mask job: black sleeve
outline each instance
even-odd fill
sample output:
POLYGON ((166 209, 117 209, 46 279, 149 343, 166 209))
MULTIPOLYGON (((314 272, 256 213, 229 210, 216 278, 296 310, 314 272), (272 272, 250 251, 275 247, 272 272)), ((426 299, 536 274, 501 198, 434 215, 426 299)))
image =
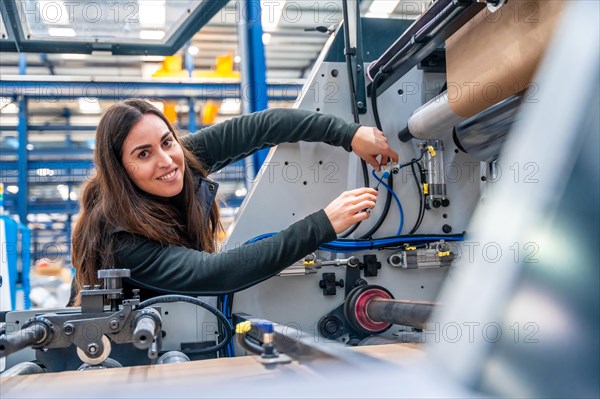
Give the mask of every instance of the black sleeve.
POLYGON ((116 252, 118 268, 127 268, 131 270, 131 282, 136 286, 161 292, 195 295, 215 295, 242 290, 273 276, 296 261, 316 250, 321 243, 336 239, 335 232, 324 211, 320 210, 271 237, 248 245, 228 244, 236 247, 217 253, 208 253, 178 246, 163 246, 146 238, 127 233, 119 233, 120 245, 121 249, 116 252))
POLYGON ((297 109, 270 109, 264 111, 238 117, 201 130, 197 133, 189 135, 183 138, 184 145, 192 151, 204 164, 208 169, 209 173, 216 171, 261 149, 271 147, 286 142, 294 143, 299 141, 322 142, 341 147, 351 152, 351 141, 359 125, 355 123, 349 123, 335 116, 297 109))

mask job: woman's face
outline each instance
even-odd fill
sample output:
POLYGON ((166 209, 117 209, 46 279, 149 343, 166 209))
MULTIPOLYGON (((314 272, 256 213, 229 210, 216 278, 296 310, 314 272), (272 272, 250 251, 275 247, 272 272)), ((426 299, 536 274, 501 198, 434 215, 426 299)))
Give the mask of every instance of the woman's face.
POLYGON ((174 197, 183 190, 183 178, 185 167, 183 151, 163 120, 154 114, 145 114, 131 130, 123 144, 122 163, 130 177, 138 188, 150 194, 163 197, 174 197))

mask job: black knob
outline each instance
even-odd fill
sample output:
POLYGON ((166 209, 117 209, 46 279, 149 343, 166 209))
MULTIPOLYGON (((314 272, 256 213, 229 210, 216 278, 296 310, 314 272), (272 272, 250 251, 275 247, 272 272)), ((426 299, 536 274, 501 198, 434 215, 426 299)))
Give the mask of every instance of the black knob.
POLYGON ((340 326, 339 325, 336 321, 330 320, 326 322, 324 326, 324 330, 329 334, 335 334, 338 330, 340 326))
POLYGON ((361 285, 366 285, 369 283, 366 280, 362 279, 356 279, 354 283, 354 287, 363 286, 361 285))
POLYGON ((450 225, 446 224, 444 226, 443 224, 442 231, 447 234, 452 232, 452 227, 450 225))
POLYGON ((342 321, 337 315, 330 314, 321 318, 318 323, 318 329, 320 334, 324 337, 328 339, 335 339, 344 334, 344 326, 342 321))
POLYGON ((443 207, 447 207, 451 204, 450 203, 449 199, 445 198, 444 198, 441 203, 441 204, 443 207))
POLYGON ((435 208, 439 208, 441 205, 442 204, 440 200, 436 199, 435 198, 432 202, 432 206, 435 208))

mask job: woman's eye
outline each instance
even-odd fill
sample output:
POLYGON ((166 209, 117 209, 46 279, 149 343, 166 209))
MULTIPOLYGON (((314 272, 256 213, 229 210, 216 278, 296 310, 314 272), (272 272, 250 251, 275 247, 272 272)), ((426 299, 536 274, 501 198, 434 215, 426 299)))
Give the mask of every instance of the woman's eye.
POLYGON ((144 159, 148 157, 149 155, 148 151, 144 151, 146 150, 142 151, 138 154, 138 156, 140 159, 144 159))
POLYGON ((163 144, 165 147, 169 147, 172 146, 173 142, 173 140, 172 139, 168 139, 164 141, 163 144))

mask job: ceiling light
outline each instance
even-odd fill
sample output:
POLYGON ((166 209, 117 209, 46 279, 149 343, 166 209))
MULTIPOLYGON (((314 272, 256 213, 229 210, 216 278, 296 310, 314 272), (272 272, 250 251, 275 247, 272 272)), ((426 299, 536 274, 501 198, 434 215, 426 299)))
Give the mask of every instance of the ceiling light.
POLYGON ((262 37, 262 40, 264 45, 268 45, 271 39, 271 34, 269 33, 264 33, 262 37))
POLYGON ((0 100, 0 112, 4 114, 14 114, 18 113, 18 107, 14 101, 10 98, 6 97, 1 97, 0 100))
POLYGON ((36 174, 41 177, 52 176, 55 174, 54 170, 53 170, 46 168, 41 168, 36 170, 36 174))
POLYGON ((7 191, 13 194, 17 194, 19 190, 18 186, 10 185, 6 188, 7 191))
POLYGON ((75 37, 76 33, 74 29, 70 28, 48 28, 48 33, 50 36, 61 37, 75 37))
POLYGON ((65 185, 57 185, 56 187, 63 200, 67 200, 69 197, 69 188, 65 185))
POLYGON ((164 103, 160 101, 149 101, 149 103, 156 107, 158 109, 162 112, 164 112, 164 103))
POLYGON ((241 111, 241 102, 237 99, 226 99, 222 101, 221 106, 218 112, 222 115, 236 115, 240 113, 241 111))
POLYGON ((140 38, 146 40, 160 40, 165 36, 165 32, 160 30, 141 30, 139 33, 140 38))
POLYGON ((242 60, 240 55, 236 55, 234 58, 234 62, 237 64, 241 63, 241 59, 242 60))
POLYGON ((187 51, 190 55, 195 56, 199 53, 199 51, 198 47, 194 46, 189 46, 191 47, 188 47, 187 51))
POLYGON ((78 54, 64 53, 66 54, 61 54, 60 57, 61 58, 65 60, 84 60, 88 58, 88 55, 84 54, 78 54))
POLYGON ((155 56, 157 55, 152 56, 148 55, 149 56, 142 56, 142 61, 147 62, 162 62, 165 58, 165 56, 155 56))
POLYGON ((400 1, 398 0, 374 0, 370 6, 368 12, 376 14, 391 14, 395 10, 398 5, 400 1))
POLYGON ((101 109, 98 101, 87 98, 79 98, 79 109, 81 113, 88 114, 97 114, 101 112, 101 109))
POLYGON ((235 190, 235 196, 238 197, 244 197, 247 193, 247 189, 244 187, 242 187, 235 190))
POLYGON ((141 27, 146 28, 161 28, 165 27, 166 17, 165 4, 165 0, 142 0, 138 2, 139 8, 139 22, 141 27))

